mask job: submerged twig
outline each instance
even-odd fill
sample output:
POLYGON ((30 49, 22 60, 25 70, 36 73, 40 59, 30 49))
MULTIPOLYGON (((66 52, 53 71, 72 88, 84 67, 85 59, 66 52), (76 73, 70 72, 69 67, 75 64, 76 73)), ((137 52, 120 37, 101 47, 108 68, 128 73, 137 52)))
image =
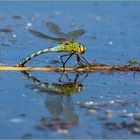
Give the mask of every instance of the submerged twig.
MULTIPOLYGON (((114 66, 99 64, 92 64, 90 65, 89 65, 85 66, 87 65, 80 67, 69 67, 65 68, 65 71, 93 71, 106 70, 110 70, 125 71, 131 71, 140 72, 140 68, 139 66, 135 66, 135 67, 131 65, 112 65, 114 66)), ((28 71, 26 70, 35 71, 64 71, 64 68, 62 67, 23 67, 7 66, 0 66, 0 71, 5 71, 9 70, 14 71, 28 71)))

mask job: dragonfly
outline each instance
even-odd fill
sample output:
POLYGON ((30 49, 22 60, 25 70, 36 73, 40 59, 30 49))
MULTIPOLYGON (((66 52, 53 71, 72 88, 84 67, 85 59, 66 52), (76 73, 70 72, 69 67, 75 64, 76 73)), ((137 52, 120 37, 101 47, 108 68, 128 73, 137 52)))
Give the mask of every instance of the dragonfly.
POLYGON ((55 37, 51 37, 45 34, 35 30, 31 29, 28 30, 31 34, 37 37, 48 40, 48 41, 56 44, 55 46, 41 50, 30 55, 21 61, 21 62, 15 65, 18 67, 22 67, 29 61, 33 58, 42 54, 50 52, 55 52, 53 53, 62 52, 67 52, 67 54, 62 55, 61 54, 60 59, 63 65, 63 68, 65 68, 65 65, 72 56, 75 55, 77 63, 81 66, 85 65, 89 65, 89 63, 82 55, 86 52, 86 48, 83 44, 79 43, 76 42, 76 41, 79 37, 85 33, 85 30, 83 29, 74 30, 67 33, 65 33, 55 24, 51 22, 47 22, 46 25, 49 31, 54 34, 58 36, 57 38, 55 37), (67 58, 64 62, 63 57, 66 57, 67 55, 67 58))

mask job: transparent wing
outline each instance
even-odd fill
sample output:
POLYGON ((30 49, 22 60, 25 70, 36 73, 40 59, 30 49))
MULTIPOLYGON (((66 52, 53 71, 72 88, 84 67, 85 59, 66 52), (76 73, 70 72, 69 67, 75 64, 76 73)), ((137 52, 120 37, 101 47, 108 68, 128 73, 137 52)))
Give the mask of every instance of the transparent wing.
POLYGON ((46 35, 40 32, 30 29, 28 31, 33 34, 33 35, 41 38, 46 39, 51 42, 54 43, 58 43, 58 44, 63 42, 64 41, 66 40, 63 38, 54 38, 46 35))
POLYGON ((80 30, 75 30, 67 33, 66 35, 68 40, 76 41, 79 37, 85 33, 85 30, 83 29, 78 29, 80 30))
POLYGON ((55 34, 60 37, 65 38, 66 38, 66 34, 55 24, 51 22, 47 22, 46 25, 48 27, 49 31, 53 33, 54 34, 55 34))

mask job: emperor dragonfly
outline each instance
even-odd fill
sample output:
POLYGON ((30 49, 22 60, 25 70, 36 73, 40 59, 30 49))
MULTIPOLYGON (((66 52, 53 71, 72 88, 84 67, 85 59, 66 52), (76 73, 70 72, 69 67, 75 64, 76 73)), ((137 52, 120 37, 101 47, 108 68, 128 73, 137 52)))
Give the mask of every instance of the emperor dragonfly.
POLYGON ((29 28, 29 32, 33 34, 33 35, 41 38, 46 39, 51 42, 53 43, 57 43, 57 45, 56 46, 41 50, 37 52, 30 55, 24 59, 18 64, 15 65, 18 67, 23 66, 29 61, 33 58, 39 55, 43 54, 47 52, 67 52, 69 53, 61 56, 60 55, 60 59, 63 65, 63 68, 65 68, 65 65, 70 58, 74 55, 76 55, 76 58, 77 62, 80 66, 85 64, 89 64, 87 60, 84 57, 80 58, 81 55, 85 53, 86 49, 86 47, 80 43, 77 43, 76 41, 79 37, 85 33, 85 30, 83 29, 76 30, 69 32, 66 35, 56 24, 49 22, 46 23, 46 24, 50 32, 54 33, 55 34, 61 38, 57 38, 51 37, 40 32, 30 29, 29 28), (69 56, 64 62, 62 58, 66 56, 69 56))

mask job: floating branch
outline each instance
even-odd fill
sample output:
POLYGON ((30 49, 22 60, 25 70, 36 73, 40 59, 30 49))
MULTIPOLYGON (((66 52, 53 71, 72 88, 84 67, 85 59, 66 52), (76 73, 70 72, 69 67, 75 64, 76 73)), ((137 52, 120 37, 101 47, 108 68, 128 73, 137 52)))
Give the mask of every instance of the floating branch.
MULTIPOLYGON (((109 71, 110 70, 125 71, 131 71, 140 72, 140 68, 139 66, 127 65, 114 65, 112 66, 100 64, 94 64, 90 65, 81 67, 69 67, 65 68, 65 72, 66 71, 96 71, 105 70, 109 71)), ((0 71, 9 71, 7 70, 14 71, 30 71, 28 70, 33 71, 63 71, 64 69, 63 67, 23 67, 7 66, 0 66, 0 71)))

